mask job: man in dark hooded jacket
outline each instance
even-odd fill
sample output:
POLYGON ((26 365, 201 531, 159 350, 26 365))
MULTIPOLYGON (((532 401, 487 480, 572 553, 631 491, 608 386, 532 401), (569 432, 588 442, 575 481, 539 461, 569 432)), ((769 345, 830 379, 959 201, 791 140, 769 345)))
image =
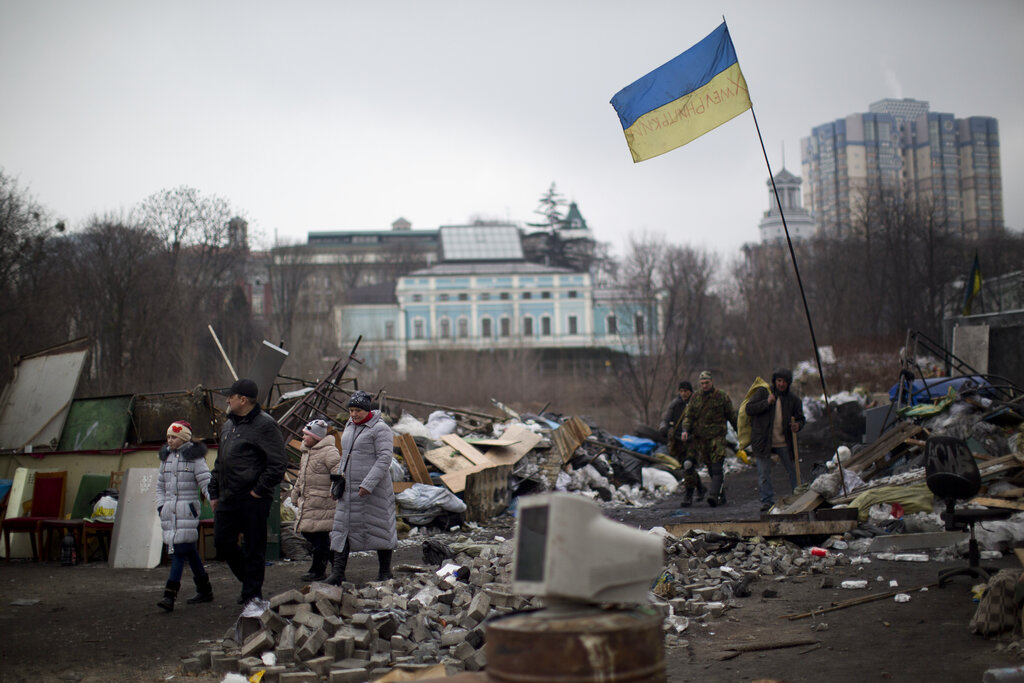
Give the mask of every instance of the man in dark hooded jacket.
POLYGON ((795 489, 797 485, 796 466, 793 455, 793 435, 802 428, 805 422, 801 399, 790 391, 792 372, 786 368, 777 368, 772 374, 771 391, 760 386, 746 404, 746 413, 750 416, 751 436, 749 450, 755 456, 758 470, 759 493, 762 511, 767 511, 774 505, 775 497, 771 477, 772 454, 778 456, 788 475, 791 489, 795 489))

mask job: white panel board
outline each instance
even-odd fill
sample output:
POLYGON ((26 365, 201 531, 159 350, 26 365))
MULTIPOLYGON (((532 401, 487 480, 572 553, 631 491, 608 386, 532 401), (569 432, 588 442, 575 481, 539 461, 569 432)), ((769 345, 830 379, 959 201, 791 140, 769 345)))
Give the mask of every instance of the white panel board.
POLYGON ((953 353, 980 374, 988 374, 990 326, 986 325, 959 325, 953 328, 953 353))
POLYGON ((13 378, 5 390, 0 405, 0 449, 23 450, 28 446, 50 447, 51 443, 58 443, 63 429, 87 354, 86 349, 61 353, 46 354, 24 359, 15 366, 13 378))
POLYGON ((130 468, 124 473, 112 535, 109 565, 115 568, 153 568, 159 565, 162 549, 162 537, 159 518, 156 508, 156 488, 159 468, 130 468))
MULTIPOLYGON (((15 471, 9 496, 8 505, 4 518, 12 518, 21 516, 23 503, 32 498, 35 472, 23 467, 18 467, 15 471)), ((29 534, 23 533, 11 534, 11 558, 32 558, 31 542, 29 534)), ((0 539, 0 557, 6 556, 6 547, 0 539)))

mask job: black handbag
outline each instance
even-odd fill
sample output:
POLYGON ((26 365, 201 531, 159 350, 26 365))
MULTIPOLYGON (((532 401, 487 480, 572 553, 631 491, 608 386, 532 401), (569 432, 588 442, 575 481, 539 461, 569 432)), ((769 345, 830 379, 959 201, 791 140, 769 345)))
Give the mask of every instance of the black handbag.
POLYGON ((343 497, 346 483, 345 476, 343 473, 330 473, 331 487, 331 495, 335 500, 339 500, 343 497))

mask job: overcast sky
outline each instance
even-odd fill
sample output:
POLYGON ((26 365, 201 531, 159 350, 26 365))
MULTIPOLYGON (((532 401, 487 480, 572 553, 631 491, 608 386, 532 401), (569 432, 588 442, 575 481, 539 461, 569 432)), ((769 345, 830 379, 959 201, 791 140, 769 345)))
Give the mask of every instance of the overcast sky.
POLYGON ((1000 129, 1005 216, 1008 227, 1024 228, 1024 93, 1019 74, 1024 61, 1024 2, 929 0, 830 2, 613 2, 609 1, 427 2, 184 2, 0 0, 0 167, 74 229, 95 213, 126 210, 161 189, 184 185, 226 198, 265 240, 304 241, 308 231, 386 229, 400 216, 419 228, 465 223, 476 217, 535 222, 538 199, 552 183, 578 206, 599 240, 611 242, 620 254, 629 236, 659 232, 672 242, 707 247, 730 256, 745 242, 758 240, 757 222, 768 207, 767 172, 750 111, 678 150, 634 165, 610 99, 621 88, 685 50, 727 19, 774 173, 783 167, 800 174, 800 141, 817 125, 863 111, 882 97, 909 97, 930 101, 932 111, 997 117, 1000 129))

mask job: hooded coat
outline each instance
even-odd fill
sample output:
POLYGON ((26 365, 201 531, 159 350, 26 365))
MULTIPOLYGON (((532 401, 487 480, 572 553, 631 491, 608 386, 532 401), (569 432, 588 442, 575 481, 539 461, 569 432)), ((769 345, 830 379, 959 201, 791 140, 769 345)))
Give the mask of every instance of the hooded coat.
POLYGON ((161 524, 163 542, 169 546, 176 544, 196 543, 199 537, 198 530, 201 507, 200 491, 209 499, 209 485, 211 473, 205 460, 207 446, 201 442, 188 441, 178 450, 172 450, 165 444, 159 452, 160 466, 156 489, 156 501, 161 524))
MULTIPOLYGON (((759 457, 767 457, 771 455, 772 439, 772 427, 775 414, 775 405, 768 402, 770 394, 769 390, 759 386, 746 404, 746 412, 750 416, 751 438, 749 449, 752 454, 759 457)), ((771 393, 775 393, 777 402, 781 405, 783 429, 787 446, 792 454, 793 450, 793 433, 789 425, 794 418, 802 429, 806 421, 802 407, 802 400, 791 391, 792 373, 788 368, 778 368, 773 371, 771 382, 771 393), (775 388, 775 381, 778 377, 787 380, 787 390, 779 394, 775 388)))
POLYGON ((291 499, 299 509, 296 519, 296 531, 302 533, 330 532, 332 528, 336 502, 331 495, 330 474, 337 470, 341 457, 335 442, 335 436, 332 432, 311 447, 302 446, 302 455, 298 473, 291 495, 291 499))
POLYGON ((390 468, 394 449, 394 437, 391 428, 381 419, 378 411, 373 411, 372 416, 366 423, 356 424, 350 419, 342 433, 342 458, 338 469, 347 477, 344 495, 336 502, 331 540, 331 550, 341 552, 348 539, 350 551, 394 549, 397 544, 395 502, 390 468), (371 494, 360 498, 358 493, 360 486, 371 494))

